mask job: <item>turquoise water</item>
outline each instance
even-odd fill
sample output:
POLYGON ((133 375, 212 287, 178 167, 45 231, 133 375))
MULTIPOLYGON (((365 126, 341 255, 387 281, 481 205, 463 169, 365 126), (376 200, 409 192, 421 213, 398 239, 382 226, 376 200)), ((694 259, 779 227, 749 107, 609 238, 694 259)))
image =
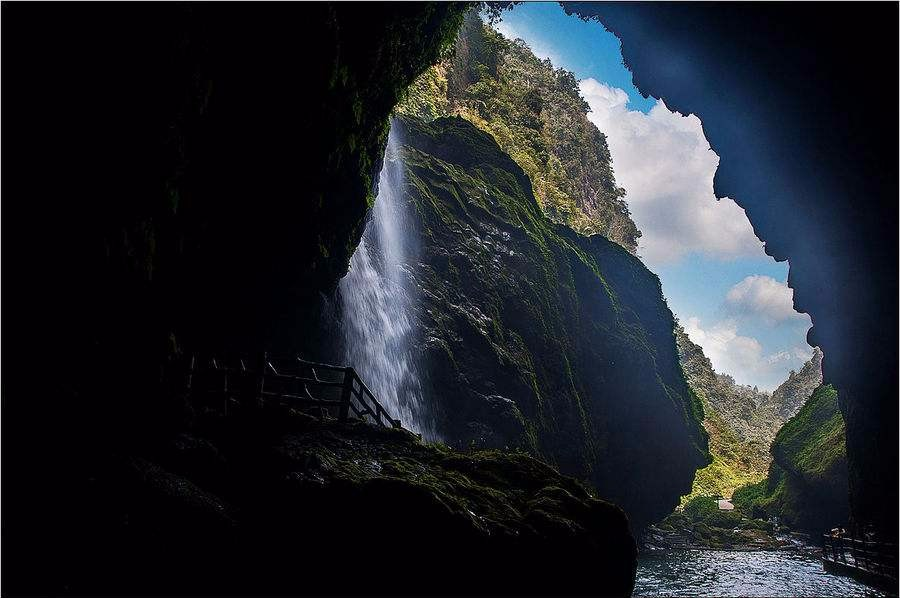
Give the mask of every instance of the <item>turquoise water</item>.
POLYGON ((846 577, 825 573, 818 556, 790 551, 742 551, 674 550, 656 554, 640 555, 634 596, 720 596, 739 597, 764 596, 768 597, 797 596, 833 597, 844 596, 884 596, 885 594, 846 577))

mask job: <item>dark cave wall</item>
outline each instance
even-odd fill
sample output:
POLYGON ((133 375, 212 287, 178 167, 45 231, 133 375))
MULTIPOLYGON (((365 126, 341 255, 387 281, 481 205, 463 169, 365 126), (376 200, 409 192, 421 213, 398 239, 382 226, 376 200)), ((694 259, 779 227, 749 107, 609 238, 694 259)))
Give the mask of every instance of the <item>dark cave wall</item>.
POLYGON ((897 537, 897 284, 897 115, 894 109, 897 66, 897 4, 884 3, 747 4, 563 3, 568 13, 598 19, 622 40, 624 58, 640 91, 663 99, 671 109, 698 115, 713 149, 722 158, 715 179, 716 196, 732 198, 743 207, 770 256, 791 262, 789 285, 794 289, 796 308, 809 313, 815 323, 808 340, 824 349, 824 377, 838 389, 841 409, 846 421, 852 517, 859 523, 873 522, 889 537, 897 537))
POLYGON ((17 558, 32 566, 80 507, 72 497, 102 456, 154 441, 182 423, 184 403, 165 383, 168 365, 178 356, 203 347, 284 350, 314 346, 317 297, 341 276, 359 237, 386 140, 388 114, 410 81, 436 61, 444 41, 450 41, 466 7, 460 4, 266 4, 217 3, 86 4, 4 4, 3 11, 4 154, 4 385, 4 482, 18 491, 7 495, 4 537, 17 547, 17 558))
POLYGON ((249 10, 241 3, 158 5, 6 6, 4 80, 12 91, 4 105, 6 153, 6 280, 14 285, 5 308, 7 337, 18 350, 4 362, 10 372, 34 374, 57 354, 50 383, 55 392, 118 393, 126 386, 153 401, 165 359, 204 347, 282 350, 314 346, 316 298, 343 274, 360 235, 386 141, 388 114, 413 78, 436 61, 445 42, 451 42, 465 6, 460 4, 264 4, 249 10))

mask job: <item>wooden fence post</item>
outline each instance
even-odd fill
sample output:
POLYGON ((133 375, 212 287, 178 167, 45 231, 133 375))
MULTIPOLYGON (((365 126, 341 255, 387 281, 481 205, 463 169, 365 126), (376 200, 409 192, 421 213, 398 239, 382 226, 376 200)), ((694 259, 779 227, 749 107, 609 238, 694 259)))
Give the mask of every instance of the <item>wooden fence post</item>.
POLYGON ((262 403, 264 390, 265 386, 264 385, 266 370, 268 366, 268 353, 263 351, 260 367, 258 374, 257 395, 257 401, 262 403))
POLYGON ((189 394, 192 394, 193 376, 195 368, 196 354, 192 353, 190 361, 189 370, 187 380, 187 389, 189 394))
POLYGON ((339 409, 338 420, 341 421, 346 421, 349 417, 349 411, 354 379, 356 375, 353 367, 347 367, 344 371, 344 381, 342 389, 341 402, 339 409))

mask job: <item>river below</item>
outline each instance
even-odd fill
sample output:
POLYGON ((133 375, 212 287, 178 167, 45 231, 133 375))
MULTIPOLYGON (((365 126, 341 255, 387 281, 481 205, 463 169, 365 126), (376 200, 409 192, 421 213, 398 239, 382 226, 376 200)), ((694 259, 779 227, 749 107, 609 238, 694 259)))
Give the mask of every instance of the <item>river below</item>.
POLYGON ((849 578, 826 573, 817 555, 790 550, 762 551, 671 550, 658 553, 640 554, 634 596, 708 596, 749 597, 753 596, 782 597, 808 596, 823 597, 854 596, 884 596, 885 594, 849 578))

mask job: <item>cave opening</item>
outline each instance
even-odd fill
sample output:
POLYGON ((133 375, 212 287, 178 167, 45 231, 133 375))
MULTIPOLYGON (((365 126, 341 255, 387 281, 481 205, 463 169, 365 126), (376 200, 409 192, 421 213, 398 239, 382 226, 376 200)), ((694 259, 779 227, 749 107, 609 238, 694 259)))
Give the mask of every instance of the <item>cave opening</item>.
MULTIPOLYGON (((494 17, 468 15, 453 52, 418 78, 394 114, 427 122, 449 117, 462 118, 489 134, 529 177, 540 210, 550 220, 586 236, 602 235, 637 257, 659 278, 665 302, 674 314, 678 360, 690 389, 703 405, 702 425, 708 437, 709 463, 698 468, 692 482, 669 515, 640 521, 642 559, 635 591, 654 594, 681 591, 713 595, 744 595, 750 587, 771 595, 794 595, 814 584, 830 595, 864 591, 850 580, 838 582, 819 571, 815 536, 829 528, 846 526, 849 515, 844 424, 833 387, 822 382, 823 351, 806 343, 812 320, 794 307, 788 262, 768 255, 743 209, 728 197, 717 197, 713 184, 720 159, 708 144, 700 118, 671 110, 663 100, 640 95, 623 60, 618 38, 600 24, 571 16, 556 3, 523 4, 494 17), (599 160, 554 129, 573 127, 564 102, 581 104, 575 109, 600 136, 599 160), (740 549, 740 556, 715 558, 716 552, 740 549), (748 577, 748 563, 763 572, 760 580, 748 577), (678 549, 702 549, 687 561, 678 549), (580 187, 564 180, 581 176, 580 187)), ((386 315, 387 307, 360 309, 344 316, 369 329, 355 340, 369 351, 373 376, 404 366, 413 343, 402 356, 382 344, 398 323, 423 320, 406 298, 390 306, 406 306, 404 314, 386 315)), ((344 299, 367 295, 353 281, 366 272, 367 240, 385 225, 384 193, 404 193, 380 187, 374 216, 340 289, 344 299)), ((445 436, 459 443, 460 432, 429 401, 441 402, 440 396, 418 387, 413 394, 420 410, 431 409, 429 437, 445 436)), ((419 267, 434 256, 392 257, 408 288, 431 292, 429 274, 419 267)), ((484 418, 480 434, 461 435, 474 444, 497 444, 496 419, 484 418)), ((399 149, 389 142, 385 167, 402 158, 399 149)), ((461 309, 443 297, 430 307, 461 309)), ((419 431, 418 417, 407 409, 405 415, 419 431)), ((386 393, 410 397, 410 392, 386 388, 386 393)), ((385 281, 369 278, 369 284, 378 287, 385 281)), ((437 336, 426 323, 424 335, 437 336)), ((418 367, 428 372, 427 357, 418 367)))
POLYGON ((822 571, 826 565, 896 568, 896 554, 852 552, 897 541, 896 284, 897 180, 891 114, 859 107, 858 90, 843 74, 878 83, 893 75, 896 5, 647 3, 527 4, 502 13, 490 2, 483 21, 464 3, 322 3, 258 4, 2 4, 6 22, 6 156, 6 316, 3 562, 9 595, 360 594, 856 594, 877 592, 822 571), (809 552, 818 540, 832 552, 809 552))

